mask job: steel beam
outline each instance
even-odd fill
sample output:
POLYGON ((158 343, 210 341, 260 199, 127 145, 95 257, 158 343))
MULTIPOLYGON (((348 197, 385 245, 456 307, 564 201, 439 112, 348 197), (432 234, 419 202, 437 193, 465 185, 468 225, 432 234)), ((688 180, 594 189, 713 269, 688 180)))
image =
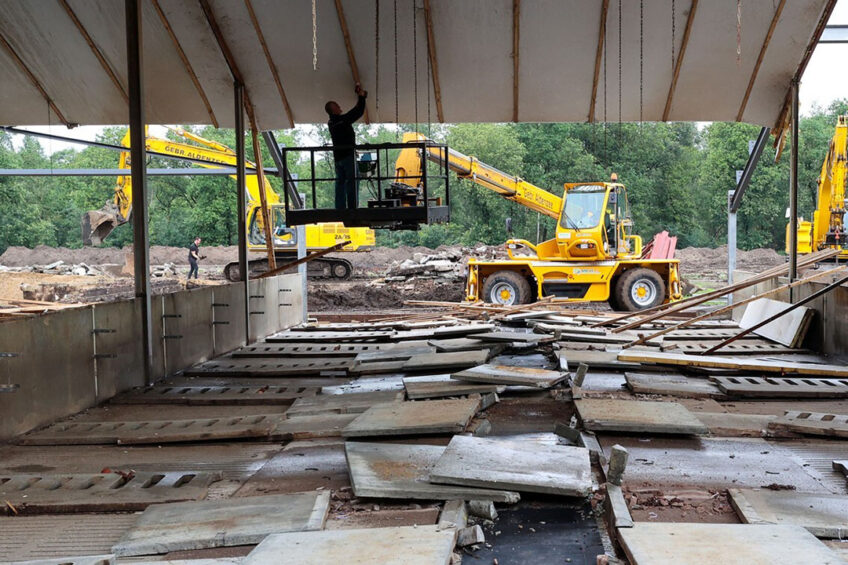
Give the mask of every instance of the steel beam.
MULTIPOLYGON (((126 169, 0 169, 0 177, 68 177, 107 177, 130 176, 130 171, 126 169)), ((231 167, 216 169, 184 168, 161 168, 147 169, 147 176, 231 176, 236 174, 236 169, 231 167)))
POLYGON ((827 25, 817 43, 824 44, 831 44, 848 43, 848 25, 827 25))
POLYGON ((735 214, 741 205, 742 198, 749 184, 764 149, 768 141, 771 129, 767 127, 763 127, 758 137, 746 163, 741 176, 738 180, 736 189, 731 200, 729 210, 735 214))
POLYGON ((272 131, 264 131, 262 135, 270 154, 276 166, 277 176, 283 181, 284 187, 290 201, 290 206, 295 209, 300 209, 305 208, 305 204, 302 198, 290 176, 285 174, 284 170, 282 153, 279 145, 272 131))
MULTIPOLYGON (((799 81, 796 77, 791 84, 791 144, 790 167, 790 219, 789 223, 790 239, 789 272, 789 283, 794 282, 798 277, 797 245, 798 211, 798 160, 799 138, 799 81)), ((794 301, 795 292, 790 288, 790 302, 794 301)))
POLYGON ((235 81, 234 86, 236 157, 237 181, 236 193, 238 200, 238 253, 239 271, 244 287, 244 302, 245 344, 250 343, 250 301, 246 227, 246 182, 245 159, 244 120, 244 85, 235 81))
POLYGON ((125 0, 126 50, 128 85, 130 141, 132 190, 133 194, 133 243, 135 286, 135 297, 141 303, 143 360, 144 377, 147 385, 152 385, 154 376, 153 365, 153 344, 148 233, 148 200, 147 193, 144 94, 142 32, 142 8, 140 0, 125 0))

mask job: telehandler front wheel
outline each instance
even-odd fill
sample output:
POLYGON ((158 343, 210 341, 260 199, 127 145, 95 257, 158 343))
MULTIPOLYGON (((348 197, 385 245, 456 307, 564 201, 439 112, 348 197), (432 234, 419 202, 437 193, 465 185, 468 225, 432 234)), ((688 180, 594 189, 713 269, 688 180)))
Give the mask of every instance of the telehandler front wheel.
POLYGON ((502 305, 530 304, 533 300, 533 294, 530 282, 528 279, 513 271, 504 270, 496 272, 488 276, 482 290, 482 297, 485 302, 502 305))
POLYGON ((627 311, 639 311, 659 305, 664 299, 666 291, 663 279, 657 272, 646 268, 636 268, 624 272, 618 279, 615 289, 615 301, 620 308, 627 311))

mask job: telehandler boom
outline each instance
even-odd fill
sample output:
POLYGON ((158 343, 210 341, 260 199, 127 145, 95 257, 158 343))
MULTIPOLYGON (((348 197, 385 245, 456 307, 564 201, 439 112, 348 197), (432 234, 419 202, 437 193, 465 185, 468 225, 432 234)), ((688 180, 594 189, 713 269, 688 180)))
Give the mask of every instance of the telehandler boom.
MULTIPOLYGON (((510 200, 557 220, 556 237, 537 244, 521 239, 510 239, 506 243, 509 260, 482 261, 470 258, 465 298, 505 305, 530 303, 541 297, 553 296, 564 301, 608 302, 616 310, 636 311, 681 298, 677 259, 642 259, 642 238, 632 234, 633 226, 625 187, 613 175, 612 182, 565 183, 562 198, 517 177, 509 175, 454 150, 433 147, 424 154, 416 148, 403 149, 396 162, 396 183, 403 183, 418 177, 426 164, 425 159, 438 163, 444 163, 461 178, 465 178, 510 200)), ((426 137, 417 133, 406 133, 402 141, 427 141, 426 137)))

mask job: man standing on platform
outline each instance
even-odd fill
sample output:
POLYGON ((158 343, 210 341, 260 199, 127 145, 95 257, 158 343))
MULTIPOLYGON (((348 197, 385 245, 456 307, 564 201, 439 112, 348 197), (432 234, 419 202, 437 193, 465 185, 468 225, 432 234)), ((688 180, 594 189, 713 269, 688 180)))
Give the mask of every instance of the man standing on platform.
POLYGON ((334 101, 330 101, 325 104, 325 110, 329 117, 328 126, 334 148, 333 151, 335 163, 335 209, 355 209, 358 205, 358 182, 356 176, 355 149, 355 134, 352 126, 364 113, 367 94, 362 88, 360 84, 356 82, 355 91, 358 97, 358 101, 355 107, 346 113, 342 113, 340 106, 334 101))

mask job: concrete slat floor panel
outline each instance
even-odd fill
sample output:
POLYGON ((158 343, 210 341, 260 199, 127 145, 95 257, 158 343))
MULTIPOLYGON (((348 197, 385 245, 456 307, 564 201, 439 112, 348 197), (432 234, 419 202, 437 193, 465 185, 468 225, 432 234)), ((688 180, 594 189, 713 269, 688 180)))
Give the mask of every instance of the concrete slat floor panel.
POLYGON ((759 488, 774 484, 794 486, 798 491, 827 493, 832 491, 832 486, 807 471, 802 462, 781 444, 766 441, 756 438, 704 438, 642 437, 604 433, 598 435, 598 439, 608 457, 613 445, 618 444, 628 449, 629 457, 624 479, 629 488, 653 488, 686 487, 704 489, 759 488))
POLYGON ((369 565, 377 563, 384 565, 449 565, 457 531, 453 529, 440 530, 437 526, 426 526, 412 527, 401 527, 381 528, 377 533, 373 529, 327 530, 318 532, 288 533, 270 535, 257 546, 242 562, 246 565, 262 565, 279 562, 280 556, 285 556, 288 563, 344 563, 348 565, 369 565))
POLYGON ((586 429, 594 431, 614 431, 639 432, 686 435, 693 434, 706 434, 708 430, 692 413, 680 404, 673 402, 658 402, 606 399, 585 398, 574 401, 581 420, 586 429))
POLYGON ((124 422, 67 422, 54 424, 45 429, 25 435, 19 439, 19 443, 26 445, 101 444, 125 444, 166 443, 204 441, 217 441, 238 438, 250 438, 267 437, 280 421, 286 417, 278 414, 257 414, 248 416, 238 416, 226 418, 124 422))
POLYGON ((404 374, 400 373, 393 374, 369 377, 360 377, 354 380, 346 380, 344 383, 321 387, 321 394, 326 395, 335 395, 359 393, 371 392, 400 391, 404 390, 403 382, 404 374))
POLYGON ((269 534, 278 532, 319 530, 323 528, 328 513, 330 492, 313 493, 237 498, 226 500, 177 503, 149 506, 138 518, 136 522, 112 548, 112 552, 118 557, 166 553, 174 551, 257 544, 269 534))
POLYGON ((848 379, 829 379, 774 377, 744 376, 721 377, 717 376, 712 379, 721 390, 731 396, 738 397, 769 398, 848 398, 848 379))
POLYGON ((221 480, 221 474, 213 472, 167 472, 157 473, 137 471, 130 475, 115 473, 81 474, 43 474, 9 475, 0 473, 0 500, 12 505, 18 514, 31 513, 69 513, 92 512, 134 511, 142 510, 150 504, 199 500, 205 497, 212 482, 221 480))
POLYGON ((319 489, 328 491, 350 486, 349 475, 342 440, 312 440, 294 441, 286 445, 284 449, 270 459, 241 486, 234 496, 239 497, 295 493, 319 489))
POLYGON ((742 521, 749 524, 784 524, 801 526, 817 537, 842 539, 848 531, 848 495, 812 494, 793 491, 776 491, 756 489, 729 489, 730 501, 742 521))
POLYGON ((271 405, 291 403, 297 398, 317 395, 319 387, 306 387, 282 385, 274 386, 241 386, 236 383, 229 386, 180 386, 162 385, 137 389, 118 395, 110 401, 114 404, 181 404, 204 405, 271 405))
POLYGON ((354 442, 349 441, 344 445, 354 493, 357 497, 389 498, 427 500, 489 500, 514 503, 518 501, 519 496, 517 492, 450 485, 442 485, 429 483, 429 473, 446 449, 441 446, 354 442))
POLYGON ((300 343, 321 342, 338 343, 361 342, 390 342, 395 336, 397 332, 391 331, 356 331, 338 332, 316 331, 306 331, 290 330, 275 334, 264 339, 266 343, 300 343))
POLYGON ((464 431, 480 406, 480 398, 466 398, 468 399, 435 400, 381 404, 373 406, 363 413, 343 430, 342 437, 414 435, 460 433, 464 431))
POLYGON ((333 413, 347 414, 364 412, 369 408, 377 404, 399 402, 403 400, 404 394, 403 390, 391 390, 385 391, 356 393, 332 395, 321 395, 301 398, 295 401, 285 414, 290 417, 333 413))
POLYGON ((438 375, 406 377, 402 380, 405 388, 407 397, 412 400, 458 396, 465 396, 472 394, 502 393, 506 389, 506 385, 480 384, 470 383, 452 379, 450 374, 438 375))
POLYGON ((391 349, 395 345, 390 343, 271 343, 261 342, 239 348, 231 353, 233 358, 248 357, 353 357, 360 353, 391 349))
POLYGON ((114 555, 110 554, 105 555, 87 556, 72 556, 50 559, 41 559, 22 561, 16 561, 11 565, 113 565, 116 561, 114 555))
POLYGON ((830 436, 844 438, 848 438, 848 415, 842 414, 820 413, 801 411, 787 411, 785 415, 775 420, 769 424, 769 429, 778 430, 786 430, 807 435, 830 436))
POLYGON ((478 350, 442 353, 432 353, 415 355, 404 362, 401 368, 402 370, 411 372, 432 371, 446 372, 455 369, 462 369, 479 365, 485 363, 491 353, 491 349, 483 349, 478 350))
POLYGON ((530 367, 484 364, 452 374, 452 378, 463 381, 488 384, 528 386, 539 388, 551 388, 567 378, 568 374, 557 371, 530 367))
POLYGON ((138 517, 136 513, 114 513, 110 514, 88 514, 0 517, 0 562, 66 557, 70 555, 98 555, 111 553, 111 548, 135 523, 138 517))
POLYGON ((269 437, 273 440, 298 440, 316 438, 341 437, 341 431, 359 415, 357 414, 343 414, 328 413, 316 415, 296 416, 280 421, 269 437))
POLYGON ((206 376, 213 375, 233 377, 276 376, 282 377, 291 376, 321 375, 330 372, 345 372, 351 365, 351 358, 320 358, 277 359, 233 358, 220 358, 199 364, 185 370, 184 374, 188 376, 206 376))
MULTIPOLYGON (((723 346, 721 350, 724 354, 741 355, 807 353, 808 351, 804 349, 791 348, 764 340, 740 339, 741 340, 723 346)), ((679 340, 665 343, 660 347, 661 351, 699 354, 722 342, 723 340, 679 340)))
POLYGON ((771 565, 777 563, 785 565, 843 565, 843 561, 825 545, 804 529, 797 526, 771 525, 671 523, 652 523, 642 522, 635 524, 633 528, 622 528, 618 530, 618 536, 632 565, 720 564, 725 565, 771 565))
POLYGON ((638 394, 656 394, 689 398, 725 398, 726 394, 714 384, 703 378, 688 377, 683 375, 675 374, 625 372, 625 377, 628 388, 638 394))
POLYGON ((431 471, 430 478, 432 482, 489 488, 511 489, 521 492, 535 492, 568 496, 584 496, 591 492, 593 483, 590 467, 589 451, 581 447, 536 444, 499 438, 483 438, 467 436, 454 436, 448 446, 431 471))

